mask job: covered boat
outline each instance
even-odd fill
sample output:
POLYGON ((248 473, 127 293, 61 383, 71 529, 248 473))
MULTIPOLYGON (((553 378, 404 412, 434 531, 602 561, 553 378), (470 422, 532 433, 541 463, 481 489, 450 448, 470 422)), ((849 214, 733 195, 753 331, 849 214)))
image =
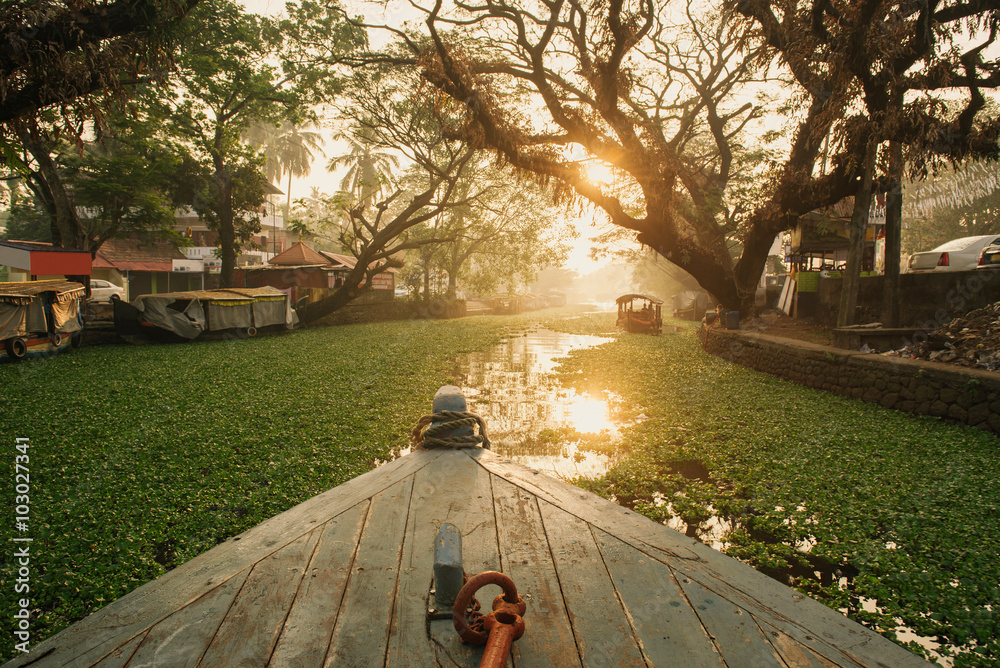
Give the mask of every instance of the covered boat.
POLYGON ((205 332, 230 332, 253 337, 261 328, 292 329, 299 321, 289 302, 288 294, 274 287, 236 288, 141 295, 130 303, 114 302, 115 328, 119 335, 129 342, 136 343, 144 339, 167 341, 193 340, 205 332))
POLYGON ((628 294, 619 297, 616 301, 618 307, 617 326, 629 332, 660 334, 662 330, 662 323, 661 310, 662 300, 649 296, 638 294, 628 294))
MULTIPOLYGON (((632 666, 916 667, 928 665, 920 657, 816 601, 680 533, 579 488, 498 457, 476 444, 472 424, 480 419, 466 412, 457 387, 444 387, 435 398, 435 413, 419 422, 431 428, 417 434, 415 449, 390 463, 318 495, 183 564, 39 644, 9 665, 13 667, 268 666, 324 667, 335 666, 477 666, 485 650, 479 645, 462 643, 457 629, 474 615, 465 606, 468 585, 501 574, 511 580, 526 607, 519 613, 525 629, 510 651, 515 667, 632 666), (463 568, 471 580, 462 587, 463 568)), ((479 589, 484 608, 499 589, 479 589)))
POLYGON ((0 339, 4 353, 8 358, 16 360, 29 356, 53 353, 70 345, 79 345, 83 328, 83 304, 87 290, 81 283, 63 280, 42 280, 38 281, 0 283, 0 339))

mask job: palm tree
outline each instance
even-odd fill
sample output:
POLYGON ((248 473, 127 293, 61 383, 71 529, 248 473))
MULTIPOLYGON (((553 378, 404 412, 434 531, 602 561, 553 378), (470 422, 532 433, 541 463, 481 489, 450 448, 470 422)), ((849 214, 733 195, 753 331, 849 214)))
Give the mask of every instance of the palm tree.
POLYGON ((279 126, 259 125, 252 127, 247 137, 250 142, 262 146, 266 160, 264 168, 265 176, 270 182, 276 182, 287 173, 288 181, 286 192, 287 199, 284 210, 285 220, 289 218, 291 199, 291 190, 292 176, 300 178, 309 174, 315 151, 319 151, 325 142, 320 133, 304 130, 312 122, 301 126, 287 122, 279 126))
POLYGON ((389 152, 376 150, 376 146, 368 129, 362 126, 357 126, 350 131, 338 133, 335 138, 347 141, 349 149, 348 153, 332 158, 326 168, 331 172, 346 166, 348 170, 340 185, 341 189, 358 197, 365 205, 387 185, 392 182, 392 169, 399 168, 400 162, 398 156, 389 152))

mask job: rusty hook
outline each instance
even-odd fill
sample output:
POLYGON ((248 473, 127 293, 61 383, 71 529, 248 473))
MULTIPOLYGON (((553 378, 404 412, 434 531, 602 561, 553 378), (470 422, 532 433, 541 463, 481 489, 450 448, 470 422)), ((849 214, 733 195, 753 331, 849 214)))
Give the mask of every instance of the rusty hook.
POLYGON ((521 631, 516 634, 515 640, 523 634, 524 624, 520 617, 524 615, 526 606, 522 598, 518 595, 516 587, 512 580, 504 574, 496 571, 486 571, 475 576, 467 581, 456 598, 453 610, 453 623, 463 642, 473 644, 485 644, 489 637, 490 628, 497 623, 519 626, 521 631), (504 593, 493 600, 493 611, 486 617, 486 632, 480 632, 470 627, 466 618, 466 611, 476 592, 480 588, 490 584, 501 586, 504 593))

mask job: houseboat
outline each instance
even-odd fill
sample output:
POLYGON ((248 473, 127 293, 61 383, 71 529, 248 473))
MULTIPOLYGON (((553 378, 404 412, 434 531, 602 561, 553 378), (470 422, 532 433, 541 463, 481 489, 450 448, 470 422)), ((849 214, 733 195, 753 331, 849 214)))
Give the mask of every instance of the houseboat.
POLYGON ((86 289, 81 283, 62 280, 42 280, 38 281, 0 283, 0 340, 3 353, 8 359, 16 361, 26 357, 52 354, 70 346, 79 346, 84 325, 83 314, 86 289))
POLYGON ((168 342, 193 340, 205 333, 230 333, 242 336, 255 336, 260 329, 291 329, 299 322, 286 292, 272 287, 259 287, 175 292, 137 296, 131 303, 114 301, 114 317, 116 332, 129 343, 139 343, 149 340, 168 342))
POLYGON ((662 330, 662 320, 661 311, 662 301, 653 297, 639 294, 627 294, 619 297, 616 301, 618 309, 617 320, 617 326, 628 332, 656 334, 660 334, 662 330))

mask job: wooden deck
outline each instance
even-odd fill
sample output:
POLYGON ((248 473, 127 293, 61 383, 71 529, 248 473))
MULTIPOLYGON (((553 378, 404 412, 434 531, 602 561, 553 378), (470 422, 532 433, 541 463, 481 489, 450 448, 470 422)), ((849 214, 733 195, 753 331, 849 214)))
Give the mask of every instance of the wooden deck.
MULTIPOLYGON (((513 645, 512 660, 515 666, 919 666, 924 660, 820 604, 676 532, 579 489, 477 449, 418 451, 311 499, 180 566, 40 644, 9 666, 191 667, 196 666, 477 666, 482 648, 461 645, 449 620, 427 620, 435 535, 441 523, 450 522, 462 530, 465 571, 500 570, 512 577, 527 603, 525 635, 513 645)), ((478 595, 485 606, 499 590, 491 587, 478 595)))

